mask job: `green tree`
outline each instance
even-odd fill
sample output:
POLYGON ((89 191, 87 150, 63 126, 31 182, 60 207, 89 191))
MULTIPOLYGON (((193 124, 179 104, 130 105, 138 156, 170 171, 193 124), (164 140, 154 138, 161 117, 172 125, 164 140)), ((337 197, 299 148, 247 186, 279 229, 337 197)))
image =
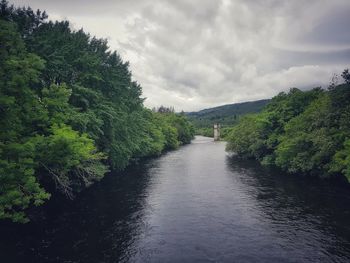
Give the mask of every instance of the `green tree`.
POLYGON ((39 10, 35 12, 30 8, 15 8, 3 0, 0 4, 0 184, 0 217, 23 222, 27 221, 27 209, 33 205, 40 205, 58 190, 70 197, 102 177, 108 170, 107 163, 112 169, 119 170, 123 169, 133 160, 158 155, 165 150, 174 149, 181 144, 189 143, 193 137, 193 127, 183 115, 174 113, 173 108, 164 108, 160 114, 144 108, 140 85, 133 81, 128 62, 124 62, 116 52, 110 51, 106 40, 93 37, 81 30, 73 31, 68 21, 46 21, 47 15, 39 10), (50 185, 57 185, 55 190, 50 185))
POLYGON ((49 198, 49 194, 41 187, 35 175, 35 171, 37 164, 35 161, 35 144, 31 141, 32 137, 36 134, 36 130, 40 129, 47 118, 36 92, 31 87, 35 85, 38 81, 39 72, 43 68, 44 64, 40 58, 33 54, 27 53, 23 42, 17 32, 14 24, 0 20, 0 122, 1 131, 0 134, 0 218, 8 218, 18 222, 23 222, 27 221, 24 210, 32 204, 39 205, 49 198))
POLYGON ((340 173, 345 175, 348 181, 350 182, 350 139, 347 139, 344 143, 344 148, 341 149, 337 151, 332 160, 332 162, 330 168, 330 172, 340 173))
POLYGON ((341 75, 345 82, 345 83, 349 84, 350 82, 350 76, 349 69, 345 69, 342 73, 341 75))
POLYGON ((53 179, 58 189, 71 198, 74 192, 88 186, 95 181, 101 179, 108 170, 100 161, 105 158, 104 154, 97 152, 96 148, 92 139, 88 138, 86 134, 80 135, 70 127, 65 125, 60 126, 55 124, 51 128, 51 135, 44 137, 39 137, 35 138, 36 144, 36 150, 38 153, 36 157, 39 165, 45 168, 53 179))
POLYGON ((275 165, 291 173, 300 173, 319 176, 336 176, 340 175, 347 176, 347 141, 350 136, 350 94, 349 83, 332 87, 327 92, 318 88, 304 92, 293 88, 288 94, 282 93, 273 98, 261 113, 242 118, 237 126, 233 128, 228 138, 227 150, 236 152, 243 157, 255 158, 265 164, 275 165))

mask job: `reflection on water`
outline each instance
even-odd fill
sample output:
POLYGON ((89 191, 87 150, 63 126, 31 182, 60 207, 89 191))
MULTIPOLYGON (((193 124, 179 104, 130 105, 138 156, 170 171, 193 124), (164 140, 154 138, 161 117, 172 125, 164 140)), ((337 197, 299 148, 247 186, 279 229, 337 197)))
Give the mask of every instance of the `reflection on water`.
POLYGON ((245 161, 233 156, 231 158, 227 158, 227 162, 233 174, 236 174, 248 195, 255 198, 258 208, 263 214, 264 219, 269 223, 269 227, 275 232, 279 245, 286 249, 296 251, 292 257, 292 261, 329 262, 327 261, 342 262, 348 262, 350 253, 350 192, 348 187, 340 186, 328 181, 323 181, 316 178, 306 178, 295 176, 287 175, 276 170, 261 167, 257 162, 251 161, 245 161))
POLYGON ((58 200, 48 208, 45 221, 34 222, 24 226, 0 225, 0 254, 1 262, 111 262, 126 261, 133 252, 129 250, 139 233, 140 229, 144 228, 142 219, 145 206, 144 202, 149 178, 148 168, 152 166, 152 162, 129 169, 126 173, 119 175, 109 175, 104 180, 80 195, 73 202, 58 200))
POLYGON ((199 137, 191 144, 135 167, 120 175, 109 175, 101 182, 84 192, 73 202, 54 200, 45 213, 46 219, 22 226, 0 224, 0 255, 3 262, 205 262, 347 262, 350 258, 350 190, 318 180, 286 175, 278 171, 265 168, 253 161, 243 161, 224 152, 225 142, 212 142, 210 138, 199 137))

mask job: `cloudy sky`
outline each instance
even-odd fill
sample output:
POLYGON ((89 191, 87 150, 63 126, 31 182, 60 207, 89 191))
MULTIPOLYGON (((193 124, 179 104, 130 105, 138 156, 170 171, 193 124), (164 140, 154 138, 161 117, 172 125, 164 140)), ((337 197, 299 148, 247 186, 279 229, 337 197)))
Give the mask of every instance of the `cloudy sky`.
POLYGON ((9 1, 17 5, 24 5, 46 10, 52 20, 70 19, 73 29, 82 29, 94 35, 108 39, 111 49, 118 51, 124 59, 130 61, 134 79, 142 85, 145 105, 150 107, 162 105, 174 106, 176 110, 192 111, 224 104, 269 98, 292 87, 306 89, 316 86, 327 87, 333 73, 339 73, 345 68, 350 66, 350 0, 174 0, 15 0, 9 1))

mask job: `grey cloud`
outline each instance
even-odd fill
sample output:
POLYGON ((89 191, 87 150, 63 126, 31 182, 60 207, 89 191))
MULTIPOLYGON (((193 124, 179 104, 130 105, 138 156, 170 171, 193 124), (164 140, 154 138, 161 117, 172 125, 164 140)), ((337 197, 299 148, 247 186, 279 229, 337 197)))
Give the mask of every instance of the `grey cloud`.
POLYGON ((311 62, 314 64, 325 66, 330 65, 335 65, 339 64, 346 65, 350 60, 350 48, 343 50, 337 50, 325 52, 313 52, 299 51, 295 51, 275 50, 270 53, 275 55, 273 56, 278 59, 273 66, 274 69, 281 68, 285 69, 294 66, 301 66, 306 65, 311 62))
POLYGON ((170 105, 179 110, 194 110, 217 105, 271 97, 281 91, 293 87, 308 88, 328 85, 331 75, 349 66, 350 54, 349 16, 350 4, 349 0, 297 0, 293 1, 269 0, 264 1, 254 0, 134 0, 72 1, 16 0, 16 4, 29 4, 35 8, 46 9, 55 19, 66 18, 72 21, 74 28, 82 28, 100 37, 108 37, 112 49, 117 49, 125 59, 130 61, 134 78, 142 85, 147 106, 170 105))
POLYGON ((325 17, 314 27, 312 31, 307 33, 304 37, 299 40, 305 43, 317 44, 336 45, 342 45, 346 46, 350 49, 350 32, 349 28, 350 22, 350 5, 341 9, 332 11, 329 14, 329 16, 325 17))

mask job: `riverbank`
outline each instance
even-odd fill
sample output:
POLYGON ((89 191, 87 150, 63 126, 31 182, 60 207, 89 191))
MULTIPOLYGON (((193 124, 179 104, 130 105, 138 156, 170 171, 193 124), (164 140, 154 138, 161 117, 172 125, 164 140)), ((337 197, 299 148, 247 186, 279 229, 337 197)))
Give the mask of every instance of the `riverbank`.
POLYGON ((294 88, 287 93, 283 92, 273 98, 261 113, 245 116, 232 130, 228 137, 228 142, 227 150, 235 152, 244 158, 255 158, 265 165, 274 165, 289 173, 323 177, 341 177, 350 180, 350 109, 350 84, 331 85, 328 90, 317 88, 308 91, 304 91, 294 88))
POLYGON ((82 30, 74 30, 68 21, 50 21, 46 12, 34 11, 29 7, 18 8, 11 5, 6 1, 0 1, 0 8, 0 101, 0 172, 1 178, 0 201, 0 220, 10 220, 20 223, 25 223, 29 221, 27 212, 43 204, 58 192, 70 198, 101 179, 110 170, 124 170, 132 160, 159 155, 164 151, 177 148, 190 142, 194 134, 192 126, 183 114, 175 113, 173 108, 161 107, 150 110, 143 105, 142 88, 132 77, 128 62, 123 61, 119 54, 109 49, 107 40, 94 37, 82 30))
POLYGON ((176 262, 210 261, 225 262, 247 261, 252 262, 327 262, 331 261, 348 262, 350 258, 350 234, 349 229, 350 215, 348 211, 350 196, 348 189, 314 178, 290 176, 278 170, 267 168, 252 160, 243 160, 225 153, 225 142, 214 142, 211 138, 197 137, 193 143, 130 168, 118 175, 109 175, 77 197, 75 201, 65 204, 58 213, 55 209, 41 224, 12 225, 5 228, 1 227, 0 246, 3 260, 10 263, 24 262, 145 262, 163 262, 170 259, 176 262))

